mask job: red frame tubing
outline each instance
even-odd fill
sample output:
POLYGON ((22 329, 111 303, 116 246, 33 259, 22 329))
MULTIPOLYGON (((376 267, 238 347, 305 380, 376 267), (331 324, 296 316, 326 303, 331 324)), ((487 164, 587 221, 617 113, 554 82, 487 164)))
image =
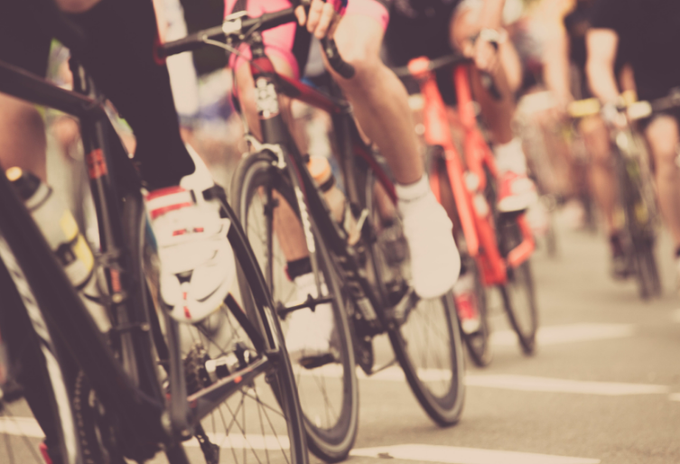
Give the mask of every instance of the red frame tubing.
MULTIPOLYGON (((427 58, 422 57, 409 61, 409 67, 416 76, 420 77, 419 82, 424 101, 424 112, 425 139, 427 144, 433 146, 441 146, 445 154, 446 170, 448 174, 466 243, 469 254, 475 258, 479 253, 479 242, 475 222, 471 199, 463 178, 463 168, 460 156, 456 149, 450 134, 446 109, 437 85, 433 72, 419 70, 426 70, 429 63, 427 58)), ((441 201, 439 186, 438 172, 433 172, 430 178, 430 185, 436 197, 441 201)))
POLYGON ((529 259, 535 248, 535 244, 531 228, 524 213, 516 219, 522 233, 523 241, 508 254, 507 260, 509 267, 516 268, 529 259))

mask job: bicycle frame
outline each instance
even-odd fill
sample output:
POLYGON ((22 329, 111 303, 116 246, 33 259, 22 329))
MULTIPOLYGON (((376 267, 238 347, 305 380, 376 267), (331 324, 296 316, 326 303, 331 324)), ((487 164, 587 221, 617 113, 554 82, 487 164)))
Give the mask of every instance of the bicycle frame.
MULTIPOLYGON (((100 102, 75 92, 66 91, 11 65, 0 62, 0 91, 39 105, 43 105, 76 116, 81 120, 86 157, 100 228, 103 264, 106 268, 112 306, 117 314, 126 318, 113 331, 129 335, 133 359, 124 367, 137 369, 129 372, 122 366, 80 299, 31 216, 4 175, 0 175, 0 231, 25 273, 47 323, 87 376, 107 412, 115 417, 127 458, 144 460, 158 450, 160 443, 175 444, 208 413, 257 375, 268 370, 278 359, 282 349, 269 323, 263 323, 264 333, 259 332, 233 298, 227 298, 227 306, 255 344, 267 356, 189 396, 183 395, 183 366, 178 343, 172 343, 169 352, 170 363, 169 376, 172 394, 168 403, 156 377, 157 366, 136 366, 134 355, 139 349, 151 350, 155 312, 147 306, 132 305, 127 297, 138 282, 131 282, 129 258, 118 213, 124 193, 141 202, 141 183, 100 102)), ((227 236, 246 277, 253 284, 253 294, 261 320, 272 322, 266 311, 273 308, 265 283, 247 239, 221 189, 214 188, 203 195, 220 200, 231 223, 227 236)), ((177 324, 165 314, 170 339, 177 336, 177 324)), ((142 237, 146 221, 141 215, 138 230, 142 237)), ((92 87, 77 81, 76 85, 91 92, 92 87)), ((22 310, 16 307, 2 310, 22 310)))
MULTIPOLYGON (((359 263, 357 251, 347 244, 347 234, 331 218, 329 209, 308 170, 304 158, 293 141, 286 125, 278 110, 278 97, 280 93, 301 101, 329 113, 332 119, 348 198, 351 204, 360 205, 358 192, 353 180, 355 156, 357 155, 366 162, 392 200, 396 202, 395 188, 390 179, 360 137, 347 102, 333 96, 329 96, 301 83, 276 73, 271 62, 265 53, 261 38, 254 33, 249 41, 252 54, 251 70, 257 90, 257 105, 264 143, 260 148, 271 151, 273 160, 279 169, 288 172, 296 194, 297 204, 300 214, 312 263, 315 267, 315 248, 311 225, 314 224, 341 269, 341 280, 345 291, 352 296, 360 315, 352 318, 355 322, 360 318, 367 322, 366 326, 358 327, 361 336, 371 336, 383 332, 392 316, 391 309, 387 309, 367 279, 359 263), (263 107, 277 111, 262 111, 263 107)), ((298 308, 280 308, 283 314, 298 308)), ((267 247, 271 257, 272 244, 270 237, 267 247)), ((368 221, 363 221, 362 228, 371 227, 368 221)), ((315 303, 322 303, 323 299, 318 299, 315 303)), ((409 293, 404 299, 413 297, 409 293)))
MULTIPOLYGON (((534 249, 534 242, 531 230, 523 214, 515 218, 522 232, 523 241, 510 252, 505 260, 501 255, 498 248, 493 215, 483 195, 489 181, 497 178, 497 169, 493 155, 478 126, 474 109, 469 77, 471 64, 457 64, 453 77, 458 99, 458 112, 465 134, 464 145, 465 167, 451 136, 445 105, 439 91, 434 73, 429 70, 430 59, 422 57, 410 61, 408 65, 411 74, 418 79, 424 99, 425 142, 431 146, 442 146, 444 153, 444 160, 468 253, 476 260, 482 271, 483 281, 486 286, 506 284, 507 280, 507 267, 516 268, 529 258, 534 249)), ((430 177, 431 187, 437 199, 441 201, 440 180, 434 172, 430 177)))

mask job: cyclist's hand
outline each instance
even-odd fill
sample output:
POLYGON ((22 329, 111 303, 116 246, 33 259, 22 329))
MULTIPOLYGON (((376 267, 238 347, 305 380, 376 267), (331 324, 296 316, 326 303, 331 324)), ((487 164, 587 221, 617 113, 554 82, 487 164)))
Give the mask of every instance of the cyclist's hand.
POLYGON ((479 37, 475 42, 471 52, 477 68, 495 76, 500 65, 496 46, 492 43, 479 37))
POLYGON ((325 37, 329 31, 336 17, 336 10, 333 2, 326 2, 323 0, 312 0, 310 5, 308 18, 303 6, 298 6, 295 11, 299 24, 302 26, 306 25, 309 32, 319 39, 325 37))

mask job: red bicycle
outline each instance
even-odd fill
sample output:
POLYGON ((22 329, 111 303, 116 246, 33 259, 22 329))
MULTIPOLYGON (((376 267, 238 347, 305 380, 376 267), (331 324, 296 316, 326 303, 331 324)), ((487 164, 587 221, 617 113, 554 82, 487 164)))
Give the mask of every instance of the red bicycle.
MULTIPOLYGON (((532 231, 523 213, 500 213, 496 207, 496 191, 497 171, 493 155, 478 124, 470 84, 471 61, 460 56, 454 55, 432 60, 422 57, 410 61, 407 67, 395 71, 401 76, 411 76, 418 81, 424 101, 423 115, 425 131, 424 135, 430 161, 430 181, 433 192, 452 218, 455 238, 463 260, 462 276, 470 272, 474 278, 474 303, 471 308, 478 313, 479 323, 473 331, 462 330, 471 359, 479 366, 486 366, 492 360, 489 345, 490 327, 488 322, 487 289, 495 286, 499 291, 509 320, 518 337, 523 352, 528 355, 534 352, 538 318, 532 274, 529 259, 535 247, 532 231), (453 79, 458 101, 457 113, 464 133, 462 158, 451 135, 449 118, 434 75, 435 69, 449 66, 453 68, 453 79)), ((497 92, 490 80, 489 87, 492 94, 497 92)))

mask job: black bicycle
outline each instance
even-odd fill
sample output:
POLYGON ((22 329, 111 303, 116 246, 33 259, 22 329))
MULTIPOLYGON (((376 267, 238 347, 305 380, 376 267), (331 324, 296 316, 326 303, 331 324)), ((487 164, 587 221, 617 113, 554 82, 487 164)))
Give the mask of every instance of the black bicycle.
MULTIPOLYGON (((220 45, 234 52, 241 43, 249 44, 252 53, 251 68, 255 84, 263 141, 251 140, 254 150, 240 162, 232 188, 234 205, 258 257, 281 320, 294 311, 330 303, 334 314, 333 356, 296 363, 295 369, 310 450, 325 460, 336 461, 347 456, 356 436, 358 416, 358 391, 354 358, 368 375, 399 362, 416 396, 429 415, 440 425, 449 425, 458 421, 463 405, 463 366, 461 338, 451 293, 434 300, 419 300, 408 283, 408 257, 398 216, 384 217, 387 203, 394 210, 394 187, 379 158, 361 141, 348 104, 331 81, 329 95, 277 74, 265 53, 260 32, 296 19, 291 8, 249 19, 241 13, 228 16, 222 26, 200 32, 165 46, 167 55, 195 49, 208 43, 220 45), (299 152, 279 112, 279 94, 305 102, 330 114, 334 130, 334 143, 341 161, 345 190, 361 236, 356 244, 348 245, 348 233, 331 218, 328 205, 307 169, 307 157, 299 152), (317 296, 298 304, 290 304, 291 284, 285 275, 285 259, 282 254, 274 219, 282 209, 291 211, 303 232, 316 280, 317 296), (374 367, 373 336, 388 333, 396 358, 379 368, 374 367)), ((324 48, 331 64, 338 73, 349 79, 354 69, 341 59, 332 40, 323 40, 324 48)))
MULTIPOLYGON (((50 432, 64 463, 124 463, 126 459, 144 463, 162 450, 170 463, 275 462, 308 463, 304 429, 295 381, 271 297, 245 234, 219 186, 203 192, 204 197, 219 200, 231 226, 225 232, 235 253, 237 270, 241 275, 241 304, 231 292, 220 309, 202 322, 191 325, 177 323, 158 303, 154 243, 146 217, 140 179, 103 109, 102 100, 78 65, 73 65, 76 92, 65 91, 13 66, 0 62, 0 92, 79 117, 100 235, 100 248, 96 254, 97 273, 102 275, 100 304, 104 306, 112 327, 106 334, 100 331, 21 200, 6 177, 0 175, 0 289, 3 295, 2 320, 13 322, 0 328, 5 334, 22 330, 35 354, 30 363, 8 343, 10 366, 20 358, 23 370, 31 370, 33 381, 22 386, 27 400, 37 392, 49 406, 34 412, 43 430, 50 432)), ((25 452, 15 448, 23 443, 36 447, 32 438, 41 436, 36 422, 16 416, 26 409, 15 394, 0 399, 0 432, 6 446, 0 448, 0 462, 26 462, 25 452)), ((43 461, 33 452, 36 462, 43 461)))
MULTIPOLYGON (((618 185, 624 236, 624 244, 630 272, 635 276, 640 297, 645 300, 661 294, 662 288, 658 266, 655 255, 655 244, 660 220, 647 146, 640 136, 634 129, 632 122, 649 117, 656 113, 680 107, 680 91, 674 91, 667 97, 650 102, 636 102, 626 107, 621 107, 619 116, 625 119, 628 123, 623 129, 611 125, 610 130, 618 185)), ((573 103, 569 113, 575 118, 599 113, 601 109, 598 100, 591 99, 573 103)))

